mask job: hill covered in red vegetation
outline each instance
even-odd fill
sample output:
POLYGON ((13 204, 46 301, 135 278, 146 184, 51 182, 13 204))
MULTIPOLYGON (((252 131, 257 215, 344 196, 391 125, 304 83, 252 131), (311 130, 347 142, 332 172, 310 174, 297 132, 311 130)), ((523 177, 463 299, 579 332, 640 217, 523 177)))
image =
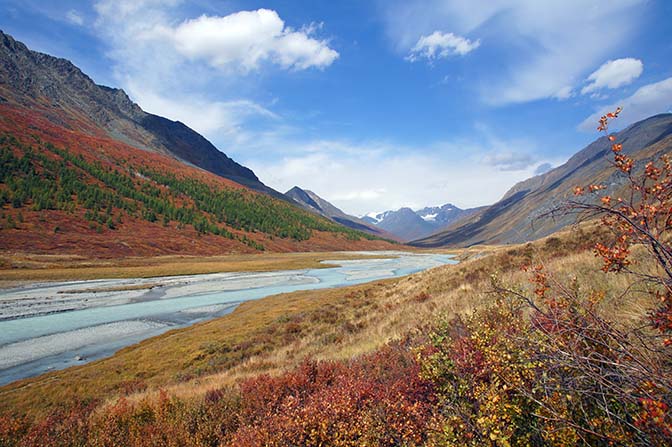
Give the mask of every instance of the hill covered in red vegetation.
POLYGON ((140 256, 182 253, 208 255, 237 252, 333 250, 390 248, 389 243, 333 223, 266 194, 253 191, 241 185, 163 154, 145 151, 108 137, 103 131, 98 131, 85 119, 58 126, 45 116, 40 109, 5 103, 0 105, 0 156, 2 160, 0 187, 0 213, 0 249, 41 253, 74 254, 99 257, 140 256))
POLYGON ((147 256, 166 254, 207 255, 269 251, 277 252, 390 248, 391 244, 302 210, 283 195, 263 185, 251 170, 234 162, 200 135, 182 124, 144 112, 120 90, 99 86, 68 61, 32 51, 9 36, 0 32, 0 245, 0 250, 57 254, 73 254, 92 257, 147 256))

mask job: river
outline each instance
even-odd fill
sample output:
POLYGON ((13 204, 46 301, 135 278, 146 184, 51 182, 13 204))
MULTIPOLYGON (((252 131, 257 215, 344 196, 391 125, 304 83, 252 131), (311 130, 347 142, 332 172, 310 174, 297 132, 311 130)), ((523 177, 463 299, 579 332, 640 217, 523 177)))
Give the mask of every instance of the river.
POLYGON ((0 291, 0 385, 49 371, 61 369, 108 356, 123 347, 176 328, 188 326, 197 322, 222 316, 231 312, 242 302, 294 291, 340 287, 407 275, 438 266, 455 262, 449 255, 396 252, 359 252, 362 254, 392 256, 388 258, 352 260, 322 261, 337 266, 332 268, 257 272, 223 273, 139 279, 110 279, 41 283, 0 291))

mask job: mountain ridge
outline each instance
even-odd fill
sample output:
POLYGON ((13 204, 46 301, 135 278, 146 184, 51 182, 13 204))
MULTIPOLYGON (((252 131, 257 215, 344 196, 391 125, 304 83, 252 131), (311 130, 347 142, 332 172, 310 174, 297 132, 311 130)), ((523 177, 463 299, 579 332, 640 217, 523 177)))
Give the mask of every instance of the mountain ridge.
POLYGON ((285 196, 263 185, 252 171, 228 158, 204 138, 183 124, 143 112, 122 90, 97 85, 83 72, 69 61, 29 50, 26 46, 3 33, 0 37, 0 159, 0 250, 13 253, 19 252, 103 258, 173 254, 210 255, 233 253, 389 249, 394 245, 306 211, 285 196), (180 156, 181 151, 193 151, 189 157, 180 156))
MULTIPOLYGON (((445 230, 424 238, 411 241, 411 245, 425 248, 451 246, 461 247, 482 244, 502 244, 528 242, 549 235, 574 222, 571 216, 560 216, 554 219, 541 218, 571 195, 573 187, 601 182, 607 185, 609 194, 617 191, 624 181, 610 169, 610 141, 603 135, 576 153, 563 164, 543 174, 521 181, 508 190, 499 201, 465 220, 458 221, 445 230)), ((643 166, 643 162, 653 160, 659 155, 672 149, 672 113, 655 115, 635 123, 614 134, 615 141, 623 145, 623 152, 635 158, 639 167, 643 166)))
POLYGON ((54 123, 71 127, 73 121, 93 121, 83 124, 79 130, 95 133, 96 126, 104 130, 109 136, 144 150, 159 152, 262 192, 284 199, 283 195, 263 184, 251 169, 239 164, 218 149, 205 138, 181 122, 172 120, 143 111, 122 89, 99 85, 69 60, 30 50, 26 45, 0 30, 0 104, 13 102, 26 107, 40 107, 45 115, 54 123))

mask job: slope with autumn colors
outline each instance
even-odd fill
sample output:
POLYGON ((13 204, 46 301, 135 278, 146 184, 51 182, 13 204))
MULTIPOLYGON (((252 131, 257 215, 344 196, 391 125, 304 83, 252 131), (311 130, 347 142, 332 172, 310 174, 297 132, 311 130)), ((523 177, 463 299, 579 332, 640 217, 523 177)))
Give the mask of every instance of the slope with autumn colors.
POLYGON ((5 34, 0 34, 0 155, 2 166, 0 173, 0 250, 101 257, 140 256, 167 254, 211 255, 234 252, 338 250, 391 248, 390 243, 342 226, 302 210, 259 182, 253 172, 230 159, 195 132, 183 125, 144 112, 121 91, 98 86, 69 62, 31 51, 5 34))
POLYGON ((132 102, 123 90, 98 85, 68 60, 29 50, 25 45, 0 31, 0 103, 18 105, 36 111, 56 125, 95 136, 104 135, 138 148, 167 155, 258 190, 282 197, 279 193, 263 185, 251 170, 233 161, 202 136, 182 123, 144 112, 138 105, 132 102))
MULTIPOLYGON (((420 247, 468 246, 480 244, 500 244, 525 242, 547 236, 574 222, 574 216, 547 217, 548 213, 573 194, 574 187, 591 183, 602 183, 606 185, 608 193, 618 195, 625 182, 612 171, 610 153, 610 141, 605 137, 601 137, 574 155, 564 164, 544 174, 533 177, 517 184, 506 193, 500 201, 465 219, 461 219, 443 231, 410 243, 420 247)), ((657 159, 660 155, 672 152, 672 114, 667 113, 654 116, 636 123, 613 135, 615 140, 623 145, 623 152, 636 160, 635 171, 641 170, 646 163, 657 159)))

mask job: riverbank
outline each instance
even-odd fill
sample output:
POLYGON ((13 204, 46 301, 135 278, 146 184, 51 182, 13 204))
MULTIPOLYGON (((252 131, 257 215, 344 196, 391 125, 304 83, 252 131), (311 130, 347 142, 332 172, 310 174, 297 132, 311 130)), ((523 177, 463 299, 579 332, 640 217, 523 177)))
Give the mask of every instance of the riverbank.
POLYGON ((379 254, 363 254, 356 252, 309 252, 287 253, 233 254, 218 256, 177 256, 135 257, 111 259, 84 258, 79 256, 43 255, 13 252, 0 254, 0 290, 36 282, 131 278, 145 278, 243 271, 252 272, 261 272, 315 268, 329 268, 322 261, 329 259, 334 260, 348 260, 374 258, 384 256, 379 254))

